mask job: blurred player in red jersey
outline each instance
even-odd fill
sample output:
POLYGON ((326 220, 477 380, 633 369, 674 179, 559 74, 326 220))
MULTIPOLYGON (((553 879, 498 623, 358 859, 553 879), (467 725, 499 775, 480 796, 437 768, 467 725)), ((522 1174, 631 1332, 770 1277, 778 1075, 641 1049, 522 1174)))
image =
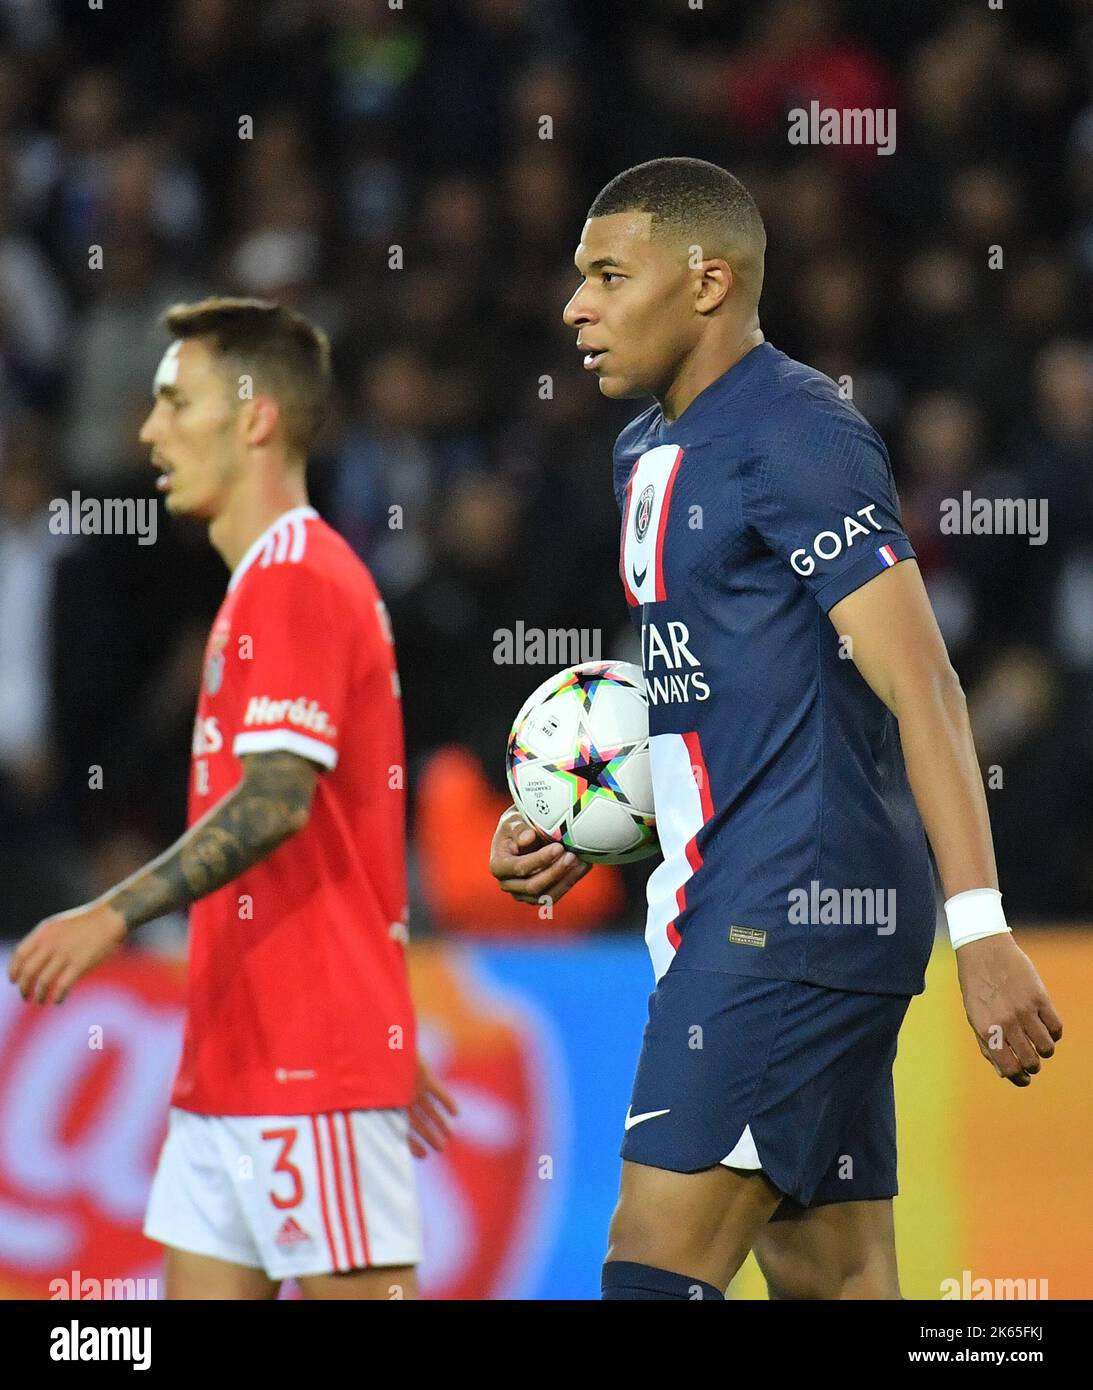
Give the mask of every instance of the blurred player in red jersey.
POLYGON ((149 1201, 144 1233, 165 1244, 168 1298, 270 1299, 283 1278, 296 1278, 305 1297, 370 1299, 417 1296, 419 1221, 411 1155, 445 1147, 454 1102, 418 1059, 404 956, 407 931, 402 718, 392 637, 384 606, 366 566, 308 504, 304 466, 330 388, 329 345, 323 333, 285 307, 254 300, 216 299, 171 309, 163 319, 173 338, 154 379, 154 406, 142 428, 169 512, 207 520, 211 541, 232 573, 209 638, 193 739, 188 830, 170 849, 94 902, 40 922, 14 952, 9 975, 27 999, 58 1002, 139 925, 191 903, 186 1028, 166 1138, 149 1201))

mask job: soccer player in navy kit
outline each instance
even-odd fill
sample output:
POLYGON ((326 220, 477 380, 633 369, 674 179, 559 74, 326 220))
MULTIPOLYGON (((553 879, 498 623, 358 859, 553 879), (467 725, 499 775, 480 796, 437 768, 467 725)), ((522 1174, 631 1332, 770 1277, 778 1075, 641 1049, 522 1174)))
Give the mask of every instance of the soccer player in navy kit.
MULTIPOLYGON (((887 454, 879 436, 829 379, 765 342, 758 319, 766 234, 754 200, 731 174, 702 160, 661 158, 620 173, 593 201, 575 258, 581 282, 563 314, 605 396, 656 400, 619 435, 613 469, 623 517, 619 576, 640 635, 650 710, 652 771, 663 860, 649 879, 646 937, 657 979, 622 1144, 623 1174, 603 1275, 604 1299, 718 1299, 752 1248, 774 1298, 900 1298, 891 1207, 897 1188, 892 1060, 909 998, 922 990, 935 928, 935 895, 926 836, 937 862, 967 1015, 980 1049, 999 1075, 1026 1086, 1061 1036, 1062 1024, 1031 962, 1016 944, 1002 914, 986 803, 965 706, 903 527, 887 454)), ((513 810, 498 825, 490 866, 504 890, 531 902, 565 893, 589 867, 536 835, 513 810)))

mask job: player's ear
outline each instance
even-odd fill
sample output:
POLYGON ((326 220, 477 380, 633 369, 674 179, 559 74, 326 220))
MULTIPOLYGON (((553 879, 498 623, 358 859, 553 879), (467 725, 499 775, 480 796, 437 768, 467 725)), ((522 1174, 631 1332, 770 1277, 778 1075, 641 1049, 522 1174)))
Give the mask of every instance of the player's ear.
POLYGON ((703 314, 710 313, 724 302, 734 284, 734 274, 727 261, 720 259, 713 259, 702 262, 702 275, 697 284, 695 304, 696 311, 703 314))
POLYGON ((281 408, 279 403, 272 395, 258 394, 251 400, 242 403, 244 433, 248 444, 255 445, 268 445, 276 433, 281 422, 281 408))

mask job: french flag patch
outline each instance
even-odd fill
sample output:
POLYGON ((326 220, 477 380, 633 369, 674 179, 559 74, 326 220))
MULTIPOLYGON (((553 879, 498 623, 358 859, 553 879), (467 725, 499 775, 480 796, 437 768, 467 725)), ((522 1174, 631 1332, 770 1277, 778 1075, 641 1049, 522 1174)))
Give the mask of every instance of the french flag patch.
POLYGON ((893 566, 898 562, 898 558, 889 544, 876 549, 876 553, 880 560, 883 567, 889 567, 893 566))

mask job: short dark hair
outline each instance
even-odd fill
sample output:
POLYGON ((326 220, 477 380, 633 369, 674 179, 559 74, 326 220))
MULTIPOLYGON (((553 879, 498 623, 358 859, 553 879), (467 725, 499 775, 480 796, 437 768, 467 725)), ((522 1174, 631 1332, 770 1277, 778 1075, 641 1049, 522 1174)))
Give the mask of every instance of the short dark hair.
POLYGON ((756 296, 761 285, 766 233, 756 202, 743 183, 727 170, 708 161, 687 157, 667 157, 651 160, 625 170, 610 181, 595 198, 588 211, 589 219, 634 210, 651 213, 654 234, 664 232, 709 245, 711 250, 727 251, 731 248, 748 260, 755 259, 758 269, 756 296))
POLYGON ((293 454, 306 455, 325 414, 331 383, 330 344, 326 333, 297 312, 273 301, 219 296, 191 304, 176 304, 163 313, 161 322, 177 339, 206 338, 216 356, 230 360, 231 368, 252 374, 257 388, 267 390, 281 403, 286 447, 293 454))

